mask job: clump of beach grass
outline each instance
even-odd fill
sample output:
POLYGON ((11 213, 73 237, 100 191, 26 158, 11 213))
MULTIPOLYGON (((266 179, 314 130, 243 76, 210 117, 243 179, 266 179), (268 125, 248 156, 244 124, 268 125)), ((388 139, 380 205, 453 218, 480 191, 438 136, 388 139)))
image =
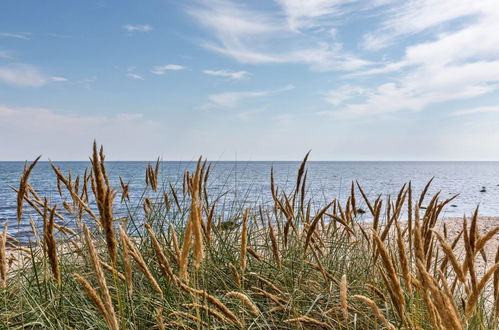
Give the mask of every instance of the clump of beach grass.
POLYGON ((453 237, 438 226, 442 211, 453 198, 441 200, 440 195, 428 196, 429 183, 416 198, 410 183, 403 186, 397 196, 370 200, 359 183, 352 183, 349 196, 321 204, 307 196, 307 154, 297 171, 296 183, 289 189, 276 186, 272 169, 270 173, 272 205, 233 205, 231 214, 226 212, 219 196, 208 195, 210 166, 200 158, 193 173, 187 172, 176 182, 162 182, 159 159, 145 170, 146 189, 138 202, 132 199, 126 178, 119 178, 120 187, 111 187, 103 150, 94 142, 89 171, 80 176, 65 174, 52 163, 59 195, 64 200, 62 213, 48 196, 40 196, 29 183, 29 176, 38 159, 24 169, 17 192, 17 221, 22 220, 25 203, 39 215, 31 220, 34 241, 24 245, 7 233, 8 223, 4 223, 0 238, 0 328, 108 328, 112 329, 181 328, 286 329, 290 328, 329 329, 494 329, 499 325, 499 251, 485 270, 478 269, 478 258, 486 258, 485 250, 499 231, 499 226, 481 235, 478 230, 478 210, 469 218, 462 218, 462 230, 453 237), (118 222, 114 215, 117 203, 122 203, 129 210, 125 220, 118 222), (371 223, 358 220, 361 212, 370 213, 371 223), (36 222, 44 224, 42 239, 37 232, 36 222), (463 255, 457 252, 459 245, 463 247, 463 255))

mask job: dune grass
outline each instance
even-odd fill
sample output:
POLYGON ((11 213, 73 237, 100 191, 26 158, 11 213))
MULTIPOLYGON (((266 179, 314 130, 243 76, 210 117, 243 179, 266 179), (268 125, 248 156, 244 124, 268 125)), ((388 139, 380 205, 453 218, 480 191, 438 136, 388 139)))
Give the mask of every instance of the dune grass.
POLYGON ((53 166, 60 196, 67 198, 63 205, 54 205, 48 197, 39 196, 29 182, 29 174, 37 161, 26 167, 17 190, 19 220, 25 207, 34 208, 44 226, 40 233, 33 224, 34 240, 23 246, 7 234, 7 223, 0 237, 0 328, 144 329, 148 328, 278 329, 300 328, 315 329, 490 329, 498 327, 499 305, 499 252, 494 265, 481 274, 474 265, 491 238, 499 232, 499 227, 482 236, 477 231, 478 211, 469 219, 463 218, 461 233, 454 238, 436 230, 440 213, 452 199, 440 200, 439 195, 426 196, 428 185, 419 196, 413 196, 411 184, 404 185, 397 196, 370 201, 357 183, 352 183, 350 197, 343 203, 336 199, 321 206, 306 196, 306 157, 297 171, 295 186, 287 191, 276 186, 271 173, 272 205, 257 205, 251 208, 234 207, 230 217, 220 211, 219 199, 208 195, 210 167, 200 159, 193 173, 185 172, 181 187, 159 181, 159 162, 146 168, 146 189, 142 200, 143 212, 133 212, 131 207, 126 221, 114 219, 113 207, 118 203, 131 204, 126 179, 120 179, 120 187, 111 187, 105 165, 104 154, 94 143, 89 172, 74 178, 53 166), (357 219, 364 208, 374 220, 368 224, 357 219), (464 244, 466 255, 460 258, 455 251, 457 243, 464 244))

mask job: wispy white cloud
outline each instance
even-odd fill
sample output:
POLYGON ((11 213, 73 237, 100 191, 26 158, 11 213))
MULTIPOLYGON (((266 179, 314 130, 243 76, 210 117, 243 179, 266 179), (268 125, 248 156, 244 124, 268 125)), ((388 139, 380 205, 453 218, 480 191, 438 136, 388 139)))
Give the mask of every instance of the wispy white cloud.
POLYGON ((151 25, 147 24, 140 25, 134 25, 129 24, 122 26, 122 28, 130 32, 138 31, 141 32, 148 32, 154 29, 153 28, 151 25))
POLYGON ((343 85, 335 89, 330 90, 325 93, 325 101, 335 106, 342 104, 346 101, 364 94, 366 90, 362 87, 349 85, 343 85))
POLYGON ((283 9, 287 17, 288 23, 291 29, 296 30, 313 27, 320 25, 328 24, 324 19, 331 21, 331 15, 341 15, 344 11, 344 6, 358 1, 356 0, 309 0, 305 1, 299 0, 275 0, 283 9))
POLYGON ((43 86, 47 84, 48 80, 37 68, 31 65, 25 64, 11 64, 4 66, 0 66, 0 82, 2 82, 9 85, 25 87, 39 87, 43 86))
POLYGON ((32 39, 30 37, 31 33, 23 32, 10 33, 8 32, 0 32, 0 37, 14 38, 19 39, 28 40, 32 39))
POLYGON ((273 90, 257 91, 228 92, 222 93, 213 94, 208 96, 208 100, 209 102, 203 105, 202 108, 233 108, 241 104, 244 100, 261 97, 267 96, 282 92, 288 91, 294 89, 294 85, 288 85, 281 88, 273 90))
POLYGON ((131 72, 127 74, 127 76, 133 79, 140 80, 144 80, 143 76, 142 75, 131 72))
POLYGON ((230 79, 237 80, 243 79, 249 76, 251 74, 247 71, 240 71, 220 70, 203 70, 203 74, 204 73, 208 75, 217 76, 228 78, 230 79))
POLYGON ((209 107, 222 107, 227 108, 234 107, 240 104, 244 100, 251 98, 260 97, 268 95, 268 92, 264 91, 255 91, 253 92, 227 92, 223 93, 213 94, 208 97, 209 101, 209 107))
POLYGON ((65 77, 58 76, 54 76, 49 79, 56 82, 65 82, 69 80, 65 77))
POLYGON ((469 2, 467 1, 443 0, 418 0, 414 1, 401 2, 399 6, 392 6, 387 9, 386 15, 381 27, 373 32, 367 33, 364 37, 363 44, 365 48, 376 50, 393 44, 399 37, 418 33, 458 19, 468 19, 472 20, 498 12, 497 2, 493 0, 486 0, 469 2))
POLYGON ((413 71, 403 76, 395 82, 388 82, 373 88, 366 88, 363 94, 364 100, 359 102, 344 104, 333 110, 320 112, 321 114, 332 116, 336 118, 349 118, 363 116, 369 116, 406 110, 418 111, 435 104, 455 100, 474 98, 495 91, 499 90, 499 61, 493 62, 480 62, 457 66, 435 67, 413 71))
POLYGON ((356 100, 343 105, 335 104, 335 109, 320 113, 340 117, 363 116, 407 110, 423 110, 434 104, 455 100, 476 98, 499 90, 499 35, 490 31, 499 31, 499 8, 496 2, 487 0, 467 4, 449 0, 437 1, 429 0, 408 2, 391 8, 378 31, 366 35, 367 39, 372 35, 380 36, 384 41, 371 48, 380 48, 396 41, 399 36, 418 33, 423 31, 433 37, 416 40, 406 46, 404 54, 400 60, 373 67, 367 70, 351 73, 345 77, 370 76, 381 79, 382 83, 375 87, 357 86, 365 89, 363 101, 356 100), (458 24, 450 24, 456 20, 460 20, 458 24))
POLYGON ((168 71, 177 71, 186 69, 186 67, 181 65, 173 64, 169 64, 167 65, 161 66, 157 66, 153 68, 152 73, 158 75, 163 75, 168 71))
MULTIPOLYGON (((302 24, 290 26, 290 22, 302 17, 314 18, 321 17, 323 13, 334 11, 335 5, 328 5, 324 2, 319 1, 309 5, 288 1, 281 1, 289 15, 295 15, 296 17, 286 16, 279 12, 265 12, 251 9, 245 6, 226 0, 205 1, 201 6, 189 8, 188 13, 212 33, 212 40, 205 40, 201 42, 202 46, 210 50, 233 58, 240 62, 253 64, 266 63, 300 63, 309 65, 313 70, 328 71, 335 71, 352 70, 372 64, 343 49, 342 44, 332 40, 330 32, 328 32, 329 39, 316 38, 315 36, 295 29, 302 24), (306 7, 308 11, 298 17, 300 6, 306 7)), ((314 24, 307 22, 308 27, 314 24)))

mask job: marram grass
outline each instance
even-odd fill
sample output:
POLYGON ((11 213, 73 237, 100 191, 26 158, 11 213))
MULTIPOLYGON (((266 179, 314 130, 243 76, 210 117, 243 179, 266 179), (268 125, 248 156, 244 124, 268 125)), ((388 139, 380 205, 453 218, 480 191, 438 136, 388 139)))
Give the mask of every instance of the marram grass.
POLYGON ((38 159, 24 169, 17 192, 18 222, 27 206, 33 208, 40 217, 31 220, 34 240, 24 246, 7 234, 7 226, 15 229, 16 223, 5 224, 0 235, 0 328, 107 329, 290 329, 493 329, 498 327, 499 307, 499 251, 484 272, 477 271, 477 260, 484 257, 484 250, 499 230, 499 226, 481 236, 477 231, 478 211, 469 219, 463 218, 461 232, 452 236, 437 226, 441 211, 452 199, 440 200, 439 195, 426 196, 428 185, 418 198, 414 199, 411 184, 404 185, 395 199, 369 200, 359 184, 353 185, 346 203, 336 200, 320 205, 306 196, 306 157, 298 170, 296 185, 289 191, 275 185, 272 172, 270 178, 273 203, 246 208, 241 205, 232 205, 232 214, 223 211, 222 199, 208 194, 210 167, 200 159, 194 173, 185 173, 180 185, 161 183, 159 162, 146 168, 146 189, 139 207, 130 204, 128 182, 120 177, 120 187, 111 187, 106 169, 104 153, 95 143, 89 171, 75 178, 53 166, 64 210, 46 197, 41 197, 29 183, 29 175, 38 159), (126 221, 115 219, 113 209, 118 202, 124 204, 129 211, 126 221), (365 223, 358 220, 364 206, 370 213, 373 222, 365 223), (456 252, 458 244, 464 245, 464 257, 456 252), (43 233, 38 233, 34 222, 43 223, 43 233))

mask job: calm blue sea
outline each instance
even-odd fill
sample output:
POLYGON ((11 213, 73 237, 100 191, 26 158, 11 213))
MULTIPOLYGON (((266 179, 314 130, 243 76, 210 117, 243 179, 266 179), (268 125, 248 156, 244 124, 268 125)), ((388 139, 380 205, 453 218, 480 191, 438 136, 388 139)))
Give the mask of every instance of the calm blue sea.
MULTIPOLYGON (((486 216, 499 216, 499 162, 308 162, 308 195, 319 202, 339 198, 343 200, 348 196, 351 180, 358 180, 368 195, 373 199, 379 194, 396 194, 403 184, 411 180, 416 193, 420 191, 431 177, 435 177, 430 193, 441 191, 442 198, 447 198, 455 194, 461 194, 444 212, 444 217, 454 217, 472 213, 476 206, 480 204, 480 214, 486 216), (480 192, 483 186, 487 192, 480 192)), ((274 167, 276 183, 282 187, 292 188, 300 162, 213 162, 209 188, 211 197, 224 194, 220 202, 230 205, 233 200, 251 205, 255 203, 268 202, 270 198, 270 168, 274 167)), ((8 219, 12 229, 19 235, 28 230, 29 215, 36 214, 26 205, 25 218, 19 228, 16 224, 16 194, 8 186, 18 187, 20 175, 24 166, 23 162, 0 162, 0 225, 8 219)), ((145 171, 148 162, 106 162, 112 184, 119 186, 119 175, 129 181, 132 205, 140 205, 139 201, 143 194, 145 171)), ((30 177, 30 182, 40 195, 52 197, 52 202, 62 202, 58 199, 55 177, 48 162, 40 162, 34 169, 30 177)), ((195 162, 162 162, 160 180, 166 183, 170 182, 180 188, 183 171, 195 168, 195 162)), ((89 162, 55 162, 64 172, 71 171, 74 177, 78 174, 82 174, 89 162)))

